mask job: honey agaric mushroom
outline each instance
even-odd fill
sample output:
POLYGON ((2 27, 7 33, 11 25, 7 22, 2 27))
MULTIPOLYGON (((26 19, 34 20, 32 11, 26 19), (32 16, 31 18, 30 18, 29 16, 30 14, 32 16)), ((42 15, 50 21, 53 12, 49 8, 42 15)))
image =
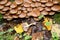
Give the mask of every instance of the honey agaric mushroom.
POLYGON ((14 1, 10 6, 10 8, 16 8, 17 6, 17 5, 14 1))
POLYGON ((54 5, 53 2, 48 2, 44 5, 49 6, 53 6, 54 5))
POLYGON ((49 7, 45 7, 46 12, 47 11, 51 11, 51 8, 49 7))
POLYGON ((27 9, 24 7, 22 7, 21 10, 23 10, 23 11, 27 9))
POLYGON ((2 17, 5 19, 7 19, 7 16, 5 15, 2 17))
POLYGON ((45 10, 43 9, 45 8, 41 7, 36 8, 40 10, 39 11, 45 10))
POLYGON ((16 4, 18 5, 23 3, 23 0, 15 0, 16 4))
POLYGON ((53 0, 54 5, 55 4, 58 4, 60 2, 57 0, 53 0))
POLYGON ((35 7, 35 3, 31 3, 31 7, 35 7))
POLYGON ((18 11, 17 14, 21 14, 21 11, 18 11))
POLYGON ((35 21, 39 21, 41 19, 38 18, 34 18, 35 21))
POLYGON ((23 7, 19 6, 17 8, 18 10, 22 10, 20 9, 23 7))
POLYGON ((7 12, 0 11, 1 14, 5 14, 7 12))
POLYGON ((0 9, 3 9, 4 7, 4 5, 0 5, 0 9))
POLYGON ((49 12, 49 15, 54 15, 56 13, 54 12, 49 12))
POLYGON ((48 13, 48 12, 44 10, 44 11, 41 12, 42 15, 47 15, 48 13))
POLYGON ((9 9, 9 7, 5 7, 1 10, 4 11, 8 11, 9 9))
POLYGON ((19 18, 23 18, 26 17, 26 13, 22 12, 19 16, 19 18))
POLYGON ((55 6, 51 7, 51 10, 56 11, 60 11, 60 6, 58 5, 54 5, 55 6))
POLYGON ((32 0, 24 0, 24 2, 31 3, 32 3, 32 0))
POLYGON ((26 9, 28 10, 26 11, 30 11, 34 10, 30 7, 26 9))
POLYGON ((46 3, 50 0, 43 0, 39 1, 42 3, 46 3))
POLYGON ((12 9, 11 8, 10 13, 13 14, 17 13, 18 10, 16 9, 12 9))
POLYGON ((37 7, 41 6, 41 3, 36 2, 35 5, 35 7, 37 7))
POLYGON ((30 3, 23 3, 24 7, 30 7, 31 6, 30 3))
POLYGON ((40 15, 40 11, 39 10, 35 8, 35 9, 32 10, 32 12, 28 13, 28 16, 38 17, 40 15))
POLYGON ((18 18, 18 15, 12 15, 13 18, 18 18))
POLYGON ((46 7, 46 5, 45 4, 41 4, 41 7, 46 7))
POLYGON ((4 5, 6 6, 10 6, 11 4, 11 2, 9 1, 4 5))
POLYGON ((0 3, 1 4, 6 4, 8 0, 1 0, 0 3))

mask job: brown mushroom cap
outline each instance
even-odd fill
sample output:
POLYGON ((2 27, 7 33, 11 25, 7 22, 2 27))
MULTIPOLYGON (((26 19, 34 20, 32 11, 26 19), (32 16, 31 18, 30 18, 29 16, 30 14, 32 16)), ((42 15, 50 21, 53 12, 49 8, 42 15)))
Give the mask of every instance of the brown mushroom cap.
POLYGON ((24 0, 24 2, 31 3, 32 3, 32 0, 24 0))
POLYGON ((0 9, 3 9, 5 7, 2 5, 0 5, 0 9))
POLYGON ((8 11, 9 9, 9 7, 4 7, 2 11, 8 11))
POLYGON ((51 7, 51 10, 56 11, 60 11, 60 6, 58 5, 54 5, 55 6, 51 7))
POLYGON ((11 2, 9 1, 4 5, 6 6, 10 6, 11 4, 11 2))
POLYGON ((48 2, 48 0, 42 0, 39 2, 44 3, 48 2))
POLYGON ((12 9, 11 8, 10 13, 13 14, 17 13, 18 10, 16 9, 12 9))
POLYGON ((17 6, 17 5, 14 1, 10 6, 10 8, 16 8, 17 6))
POLYGON ((49 12, 49 15, 54 15, 56 13, 54 12, 49 12))
POLYGON ((35 21, 39 21, 41 19, 38 18, 34 18, 35 21))
POLYGON ((51 8, 49 7, 45 7, 46 12, 47 11, 51 11, 51 8))
POLYGON ((55 4, 58 4, 59 2, 59 0, 53 0, 54 5, 55 4))
POLYGON ((45 4, 41 4, 41 7, 46 7, 46 5, 45 4))
POLYGON ((26 13, 22 12, 19 16, 19 18, 23 18, 26 17, 26 13))
POLYGON ((28 10, 26 11, 30 11, 34 10, 30 7, 26 9, 28 10))
POLYGON ((41 7, 36 8, 40 10, 39 11, 45 10, 43 9, 45 8, 41 7))
POLYGON ((35 7, 35 3, 31 3, 31 7, 35 7))
POLYGON ((54 5, 53 2, 48 2, 44 5, 49 6, 53 6, 54 5))
POLYGON ((13 18, 18 18, 18 15, 12 15, 13 18))
POLYGON ((15 0, 16 4, 18 4, 18 5, 23 3, 23 0, 15 0))
POLYGON ((21 14, 21 11, 18 11, 17 14, 21 14))
POLYGON ((6 4, 8 0, 1 0, 0 3, 1 4, 6 4))
POLYGON ((37 7, 41 6, 41 3, 36 2, 35 5, 35 7, 37 7))
POLYGON ((48 12, 44 10, 44 11, 41 12, 42 15, 48 15, 48 12))

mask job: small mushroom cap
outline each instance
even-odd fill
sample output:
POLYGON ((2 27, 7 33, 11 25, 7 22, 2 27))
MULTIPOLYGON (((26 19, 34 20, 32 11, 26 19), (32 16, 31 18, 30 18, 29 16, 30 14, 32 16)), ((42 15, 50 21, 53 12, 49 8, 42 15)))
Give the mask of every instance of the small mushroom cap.
POLYGON ((45 4, 41 4, 41 7, 46 7, 46 5, 45 4))
POLYGON ((53 6, 54 5, 53 2, 48 2, 44 5, 49 6, 53 6))
POLYGON ((44 11, 41 12, 42 15, 48 15, 48 12, 44 10, 44 11))
POLYGON ((44 3, 48 2, 48 0, 42 0, 39 2, 44 3))
POLYGON ((19 10, 17 14, 21 14, 21 10, 20 12, 19 10))
POLYGON ((15 0, 16 4, 18 5, 23 3, 23 0, 15 0))
POLYGON ((41 7, 36 8, 40 10, 39 11, 45 10, 43 9, 45 8, 41 7))
POLYGON ((51 8, 49 7, 45 7, 46 12, 47 11, 51 11, 51 8))
POLYGON ((22 12, 19 16, 19 18, 23 18, 26 17, 26 13, 22 12))
POLYGON ((5 7, 2 5, 0 5, 0 9, 3 9, 5 7))
POLYGON ((37 7, 41 6, 41 3, 36 2, 35 5, 35 7, 37 7))
POLYGON ((12 15, 13 18, 18 18, 18 15, 12 15))
POLYGON ((55 6, 51 7, 51 10, 56 11, 60 11, 60 6, 58 5, 54 5, 55 6))
POLYGON ((0 3, 1 4, 6 4, 8 0, 1 0, 0 3))
POLYGON ((32 3, 32 0, 24 0, 24 2, 31 3, 32 3))
POLYGON ((34 18, 35 21, 39 21, 41 19, 38 18, 34 18))
POLYGON ((10 13, 13 14, 17 13, 18 10, 16 9, 12 9, 11 8, 10 13))
POLYGON ((6 3, 5 6, 10 6, 11 4, 10 0, 9 2, 6 3))
POLYGON ((10 8, 16 8, 17 6, 17 5, 14 1, 10 6, 10 8))
POLYGON ((8 11, 9 9, 9 7, 5 7, 1 10, 4 11, 8 11))
POLYGON ((59 2, 59 0, 53 0, 54 5, 55 4, 58 4, 59 2))
POLYGON ((49 15, 54 15, 56 13, 54 12, 49 12, 49 15))
POLYGON ((26 11, 30 11, 34 10, 30 7, 26 9, 28 10, 26 11))
POLYGON ((35 7, 35 3, 31 3, 31 7, 35 7))

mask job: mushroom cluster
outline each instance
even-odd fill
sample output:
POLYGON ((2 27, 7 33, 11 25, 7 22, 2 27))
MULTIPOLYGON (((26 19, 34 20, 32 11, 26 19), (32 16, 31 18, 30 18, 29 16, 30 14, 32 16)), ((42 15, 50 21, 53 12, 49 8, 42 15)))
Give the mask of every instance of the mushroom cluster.
POLYGON ((51 15, 55 14, 56 11, 60 12, 58 11, 60 11, 60 7, 59 2, 58 0, 0 0, 0 12, 3 16, 4 19, 10 20, 14 18, 29 18, 31 16, 35 18, 42 14, 45 15, 51 15))

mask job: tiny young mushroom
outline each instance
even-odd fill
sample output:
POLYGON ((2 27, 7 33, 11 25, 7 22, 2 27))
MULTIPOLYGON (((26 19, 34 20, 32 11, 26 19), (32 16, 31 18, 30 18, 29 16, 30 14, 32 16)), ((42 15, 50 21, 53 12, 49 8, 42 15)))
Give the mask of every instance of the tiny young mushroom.
POLYGON ((1 4, 6 4, 8 0, 1 0, 0 3, 1 4))
POLYGON ((4 7, 4 5, 0 5, 0 9, 3 9, 4 7))
POLYGON ((25 3, 27 2, 23 3, 24 7, 30 7, 31 6, 30 3, 25 3))
POLYGON ((33 12, 28 13, 28 16, 38 17, 40 14, 40 13, 39 9, 35 8, 31 11, 33 12))
POLYGON ((54 15, 56 13, 54 12, 49 12, 49 15, 54 15))
POLYGON ((53 2, 48 2, 44 5, 48 6, 49 6, 49 7, 54 5, 53 2))
POLYGON ((51 11, 51 8, 49 7, 45 7, 46 12, 47 11, 51 11))
POLYGON ((46 7, 46 5, 45 4, 41 4, 41 7, 46 7))
POLYGON ((24 0, 24 2, 31 3, 32 3, 32 0, 24 0))
POLYGON ((60 2, 57 0, 53 0, 54 5, 55 4, 58 4, 60 2))
POLYGON ((45 10, 43 9, 45 8, 41 7, 36 8, 40 10, 39 11, 45 10))
POLYGON ((51 7, 51 10, 56 11, 60 11, 60 6, 58 5, 54 5, 55 6, 51 7))
POLYGON ((50 0, 43 0, 39 1, 42 3, 46 3, 50 0))
POLYGON ((26 17, 26 13, 22 12, 19 16, 19 18, 23 18, 26 17))
POLYGON ((16 4, 19 5, 23 3, 23 0, 15 0, 16 4))
POLYGON ((12 9, 11 8, 10 13, 13 14, 17 13, 18 10, 16 9, 12 9))
POLYGON ((16 8, 17 6, 17 5, 14 1, 10 6, 10 8, 16 8))
POLYGON ((44 15, 48 15, 48 12, 44 10, 40 12, 42 13, 40 14, 44 15))
POLYGON ((4 5, 6 6, 10 6, 11 4, 11 2, 9 1, 4 5))
POLYGON ((4 11, 8 11, 9 9, 9 7, 5 7, 1 10, 4 11))

